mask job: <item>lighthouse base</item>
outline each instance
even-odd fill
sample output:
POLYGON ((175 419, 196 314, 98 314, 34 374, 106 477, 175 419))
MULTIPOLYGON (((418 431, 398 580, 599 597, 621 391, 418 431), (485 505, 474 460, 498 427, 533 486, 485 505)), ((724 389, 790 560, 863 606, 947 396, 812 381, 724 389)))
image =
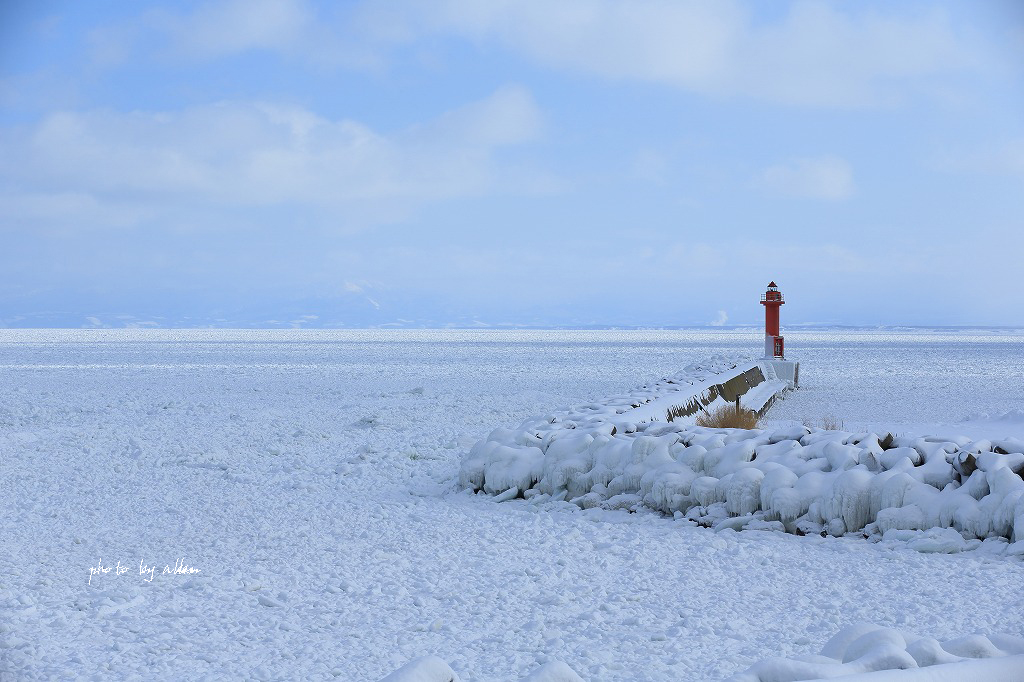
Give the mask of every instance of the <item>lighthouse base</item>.
POLYGON ((765 339, 765 358, 770 359, 775 359, 784 360, 784 337, 766 334, 765 339))
POLYGON ((790 361, 777 358, 767 358, 774 369, 777 379, 787 382, 791 388, 798 388, 799 384, 799 362, 795 361, 790 361))

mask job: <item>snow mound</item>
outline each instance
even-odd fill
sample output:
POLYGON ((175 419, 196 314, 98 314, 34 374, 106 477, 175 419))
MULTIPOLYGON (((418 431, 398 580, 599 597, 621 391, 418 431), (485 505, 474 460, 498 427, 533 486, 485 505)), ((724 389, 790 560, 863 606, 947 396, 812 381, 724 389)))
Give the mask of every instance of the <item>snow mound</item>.
POLYGON ((560 661, 554 661, 546 664, 532 673, 522 680, 522 682, 583 682, 583 678, 578 675, 566 664, 560 661))
MULTIPOLYGON (((818 655, 766 659, 729 678, 723 682, 790 682, 836 678, 870 681, 890 679, 876 674, 886 671, 895 671, 892 679, 898 682, 940 682, 973 679, 989 682, 1019 682, 1024 665, 1024 638, 1004 634, 962 636, 942 642, 930 637, 921 637, 895 629, 869 624, 856 624, 844 628, 829 640, 818 655)), ((380 682, 459 682, 459 676, 440 658, 429 656, 411 661, 380 682)), ((524 677, 520 682, 582 682, 582 678, 563 662, 553 660, 524 677)))
POLYGON ((533 502, 569 501, 582 508, 635 509, 640 505, 714 528, 781 530, 797 534, 857 534, 879 542, 902 542, 919 551, 953 553, 977 548, 986 539, 1003 539, 987 547, 992 552, 1018 556, 1024 536, 1024 441, 1012 438, 990 440, 961 437, 898 437, 888 433, 859 433, 794 426, 773 430, 713 429, 664 419, 668 406, 715 393, 757 367, 768 384, 771 368, 718 359, 704 365, 693 365, 675 377, 624 396, 525 421, 516 429, 496 429, 463 458, 459 476, 462 487, 499 496, 500 501, 523 497, 533 502))
POLYGON ((995 422, 1016 423, 1024 423, 1024 410, 1018 409, 1013 409, 1005 412, 995 414, 981 413, 975 414, 968 417, 964 420, 968 422, 975 421, 995 422))
MULTIPOLYGON (((757 663, 743 672, 728 678, 727 682, 786 682, 833 678, 859 680, 862 674, 884 671, 908 671, 893 676, 894 680, 932 681, 976 679, 991 682, 1018 680, 1024 667, 1024 638, 1005 635, 986 636, 977 634, 940 642, 932 638, 915 636, 898 630, 872 625, 852 625, 840 631, 825 645, 820 654, 793 658, 772 658, 757 663)), ((864 680, 890 679, 886 676, 867 675, 864 680)))
POLYGON ((383 678, 380 682, 461 682, 459 677, 446 662, 435 656, 426 656, 410 661, 397 670, 383 678))

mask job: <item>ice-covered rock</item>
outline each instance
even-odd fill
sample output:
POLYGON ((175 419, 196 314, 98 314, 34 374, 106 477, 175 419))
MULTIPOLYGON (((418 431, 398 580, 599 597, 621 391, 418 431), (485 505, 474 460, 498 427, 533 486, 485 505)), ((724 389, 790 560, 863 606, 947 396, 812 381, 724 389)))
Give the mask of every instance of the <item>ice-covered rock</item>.
POLYGON ((535 447, 517 447, 498 445, 489 450, 484 469, 483 491, 490 493, 501 493, 513 488, 524 490, 531 488, 540 475, 544 460, 544 456, 540 449, 535 447))
POLYGON ((702 476, 697 478, 692 482, 691 487, 692 494, 697 503, 702 506, 708 506, 721 501, 720 497, 719 480, 715 478, 706 476, 702 476))
POLYGON ((909 447, 898 447, 884 451, 880 456, 880 461, 883 467, 888 470, 894 468, 904 459, 909 460, 911 466, 918 466, 921 462, 921 455, 916 449, 909 447))
POLYGON ((725 485, 725 494, 726 508, 730 514, 737 516, 749 515, 760 509, 760 488, 764 473, 756 468, 746 468, 730 475, 729 483, 725 485))
POLYGON ((888 530, 911 530, 922 529, 925 525, 925 519, 923 511, 915 505, 909 505, 905 507, 890 507, 879 511, 875 522, 878 532, 884 535, 888 530))
POLYGON ((821 500, 822 518, 826 520, 841 519, 847 531, 858 531, 871 521, 870 509, 871 505, 870 488, 873 474, 863 468, 845 471, 834 479, 830 491, 821 500))

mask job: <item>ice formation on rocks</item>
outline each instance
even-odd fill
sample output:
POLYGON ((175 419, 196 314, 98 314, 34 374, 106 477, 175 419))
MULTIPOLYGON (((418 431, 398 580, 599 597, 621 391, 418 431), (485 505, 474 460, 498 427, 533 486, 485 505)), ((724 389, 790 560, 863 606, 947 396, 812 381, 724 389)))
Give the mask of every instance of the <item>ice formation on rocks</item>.
POLYGON ((667 408, 753 366, 718 358, 704 366, 692 366, 671 379, 607 401, 527 420, 518 429, 496 429, 465 456, 460 469, 460 485, 500 496, 504 500, 522 496, 532 501, 565 500, 584 508, 634 509, 641 505, 715 528, 783 529, 791 533, 858 534, 882 541, 907 541, 921 551, 955 552, 975 547, 985 538, 1003 538, 1015 544, 1006 549, 1011 554, 1024 554, 1024 441, 1018 439, 974 440, 964 437, 900 437, 887 433, 858 433, 793 426, 772 430, 715 429, 664 420, 667 408))

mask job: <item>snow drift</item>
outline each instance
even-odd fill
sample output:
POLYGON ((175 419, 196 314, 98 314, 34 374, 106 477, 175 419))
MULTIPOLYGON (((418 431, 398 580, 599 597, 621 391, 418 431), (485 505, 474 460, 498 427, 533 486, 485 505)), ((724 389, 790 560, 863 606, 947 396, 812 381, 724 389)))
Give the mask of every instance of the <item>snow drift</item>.
MULTIPOLYGON (((890 680, 876 675, 885 671, 903 671, 891 679, 933 682, 974 679, 990 682, 1017 682, 1024 667, 1024 638, 1001 634, 986 635, 978 634, 962 636, 942 642, 930 637, 921 637, 895 629, 868 624, 858 624, 844 628, 829 640, 818 655, 766 659, 729 678, 724 682, 790 682, 839 678, 846 680, 890 680)), ((440 658, 430 656, 411 661, 380 682, 459 682, 459 676, 440 658)), ((581 678, 565 663, 557 661, 541 666, 521 682, 582 682, 581 678)))
MULTIPOLYGON (((384 678, 379 682, 461 682, 461 678, 440 658, 433 656, 426 656, 411 661, 394 672, 384 678)), ((560 661, 553 661, 542 666, 521 680, 521 682, 583 682, 582 678, 578 675, 566 664, 560 661)))
POLYGON ((941 642, 929 637, 920 637, 894 629, 868 625, 853 625, 842 630, 827 643, 819 655, 802 656, 790 659, 774 658, 761 661, 743 672, 728 678, 725 682, 788 682, 836 678, 847 680, 889 680, 889 676, 877 677, 878 671, 906 671, 891 679, 902 680, 933 681, 978 679, 993 682, 1012 682, 1018 680, 1024 667, 1024 639, 1007 635, 969 635, 941 642))

